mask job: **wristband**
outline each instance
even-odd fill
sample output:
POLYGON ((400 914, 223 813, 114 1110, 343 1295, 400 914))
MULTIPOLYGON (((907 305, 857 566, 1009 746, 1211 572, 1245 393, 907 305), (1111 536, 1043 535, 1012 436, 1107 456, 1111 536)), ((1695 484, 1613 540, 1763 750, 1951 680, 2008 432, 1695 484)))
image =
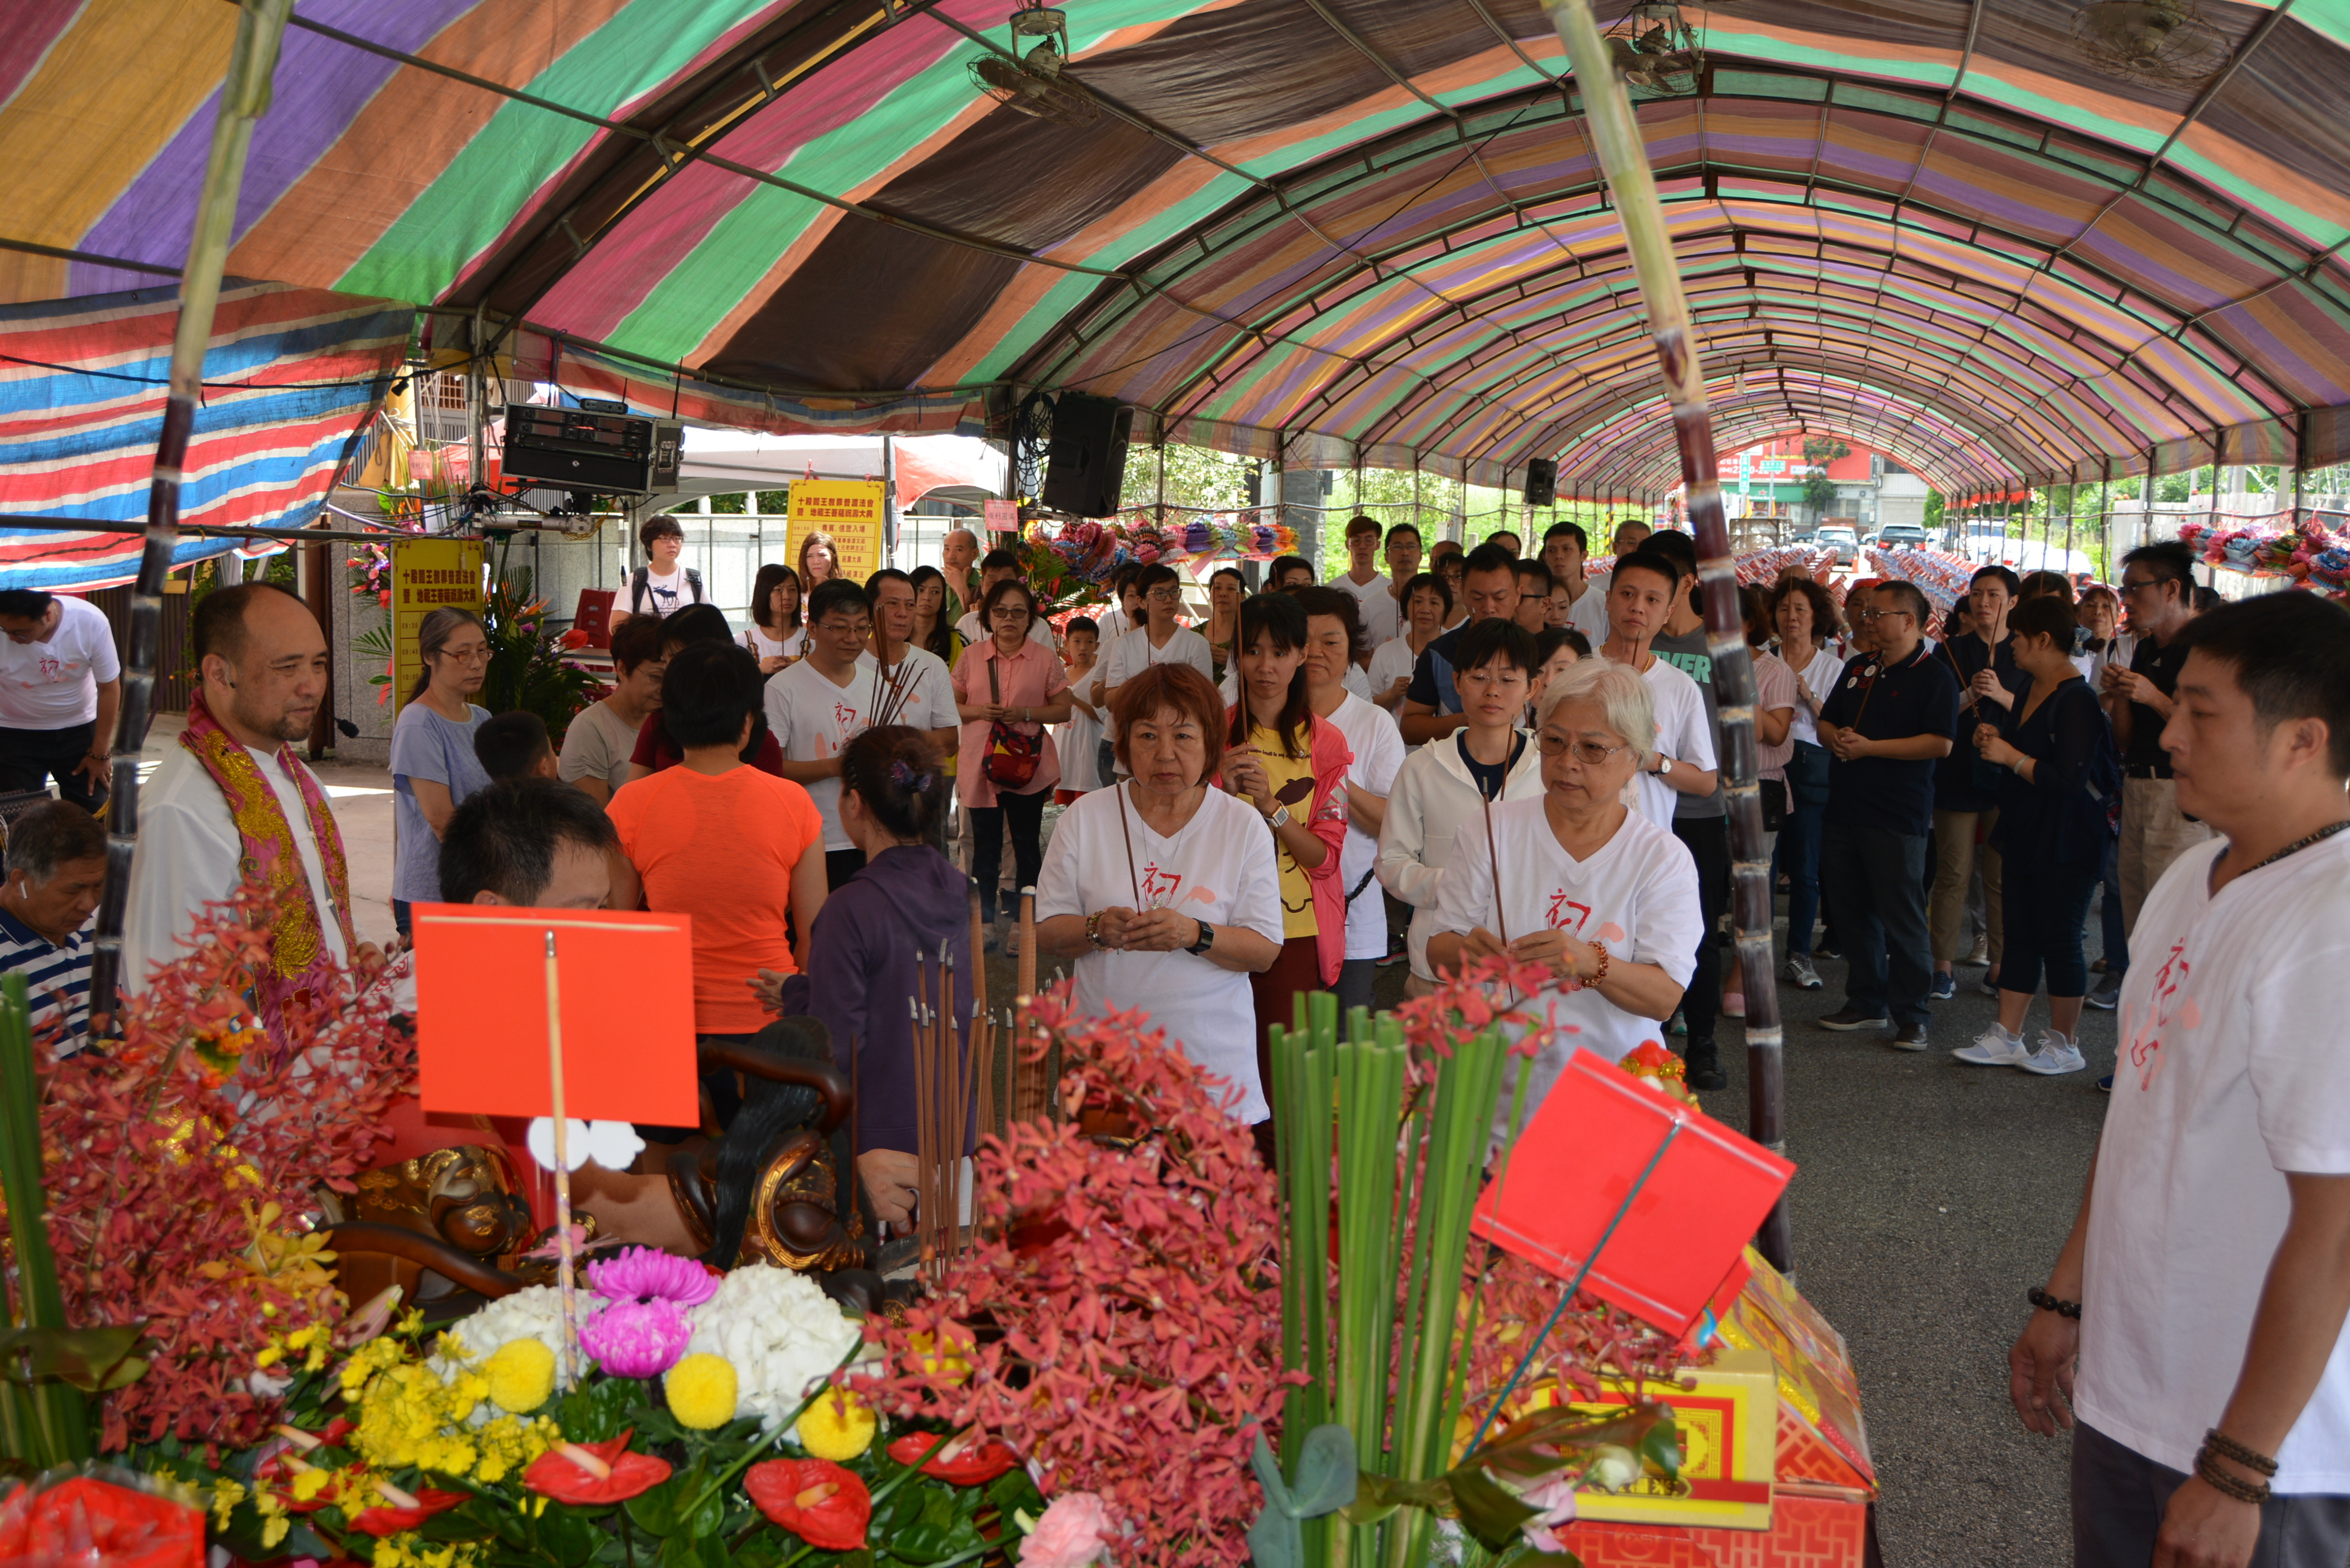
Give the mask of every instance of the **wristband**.
POLYGON ((2057 1315, 2078 1322, 2082 1314, 2081 1303, 2059 1299, 2040 1287, 2034 1286, 2027 1291, 2027 1301, 2036 1308, 2054 1312, 2057 1315))

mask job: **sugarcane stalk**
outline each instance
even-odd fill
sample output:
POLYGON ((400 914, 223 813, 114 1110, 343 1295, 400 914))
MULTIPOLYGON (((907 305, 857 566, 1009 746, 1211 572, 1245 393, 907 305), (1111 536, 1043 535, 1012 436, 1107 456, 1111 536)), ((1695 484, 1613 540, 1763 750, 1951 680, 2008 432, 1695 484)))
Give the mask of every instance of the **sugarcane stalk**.
MULTIPOLYGON (((40 1096, 31 1033, 28 987, 22 972, 0 976, 0 1197, 5 1197, 16 1277, 14 1304, 7 1301, 7 1281, 0 1282, 0 1328, 64 1331, 68 1323, 47 1224, 39 1119, 40 1096)), ((88 1400, 66 1383, 47 1379, 29 1386, 15 1380, 12 1368, 0 1369, 0 1425, 5 1434, 0 1455, 38 1469, 91 1458, 88 1400)))
MULTIPOLYGON (((1695 541, 1718 711, 1717 748, 1727 801, 1733 877, 1733 924, 1746 985, 1750 1137, 1783 1154, 1783 1050, 1773 961, 1772 909, 1755 754, 1753 666, 1746 640, 1720 491, 1709 408, 1695 337, 1666 219, 1635 115, 1587 0, 1544 0, 1544 7, 1570 55, 1590 134, 1626 234, 1670 407, 1695 541)), ((1783 1273, 1794 1266, 1783 1195, 1764 1222, 1756 1242, 1766 1258, 1783 1273)))
POLYGON ((243 0, 184 269, 165 408, 151 486, 150 506, 140 563, 130 597, 130 620, 119 720, 111 742, 108 873, 96 930, 88 1001, 93 1032, 116 1011, 130 873, 136 844, 139 761, 151 718, 160 648, 162 597, 176 544, 182 473, 202 392, 203 375, 255 122, 269 105, 279 45, 295 0, 243 0))

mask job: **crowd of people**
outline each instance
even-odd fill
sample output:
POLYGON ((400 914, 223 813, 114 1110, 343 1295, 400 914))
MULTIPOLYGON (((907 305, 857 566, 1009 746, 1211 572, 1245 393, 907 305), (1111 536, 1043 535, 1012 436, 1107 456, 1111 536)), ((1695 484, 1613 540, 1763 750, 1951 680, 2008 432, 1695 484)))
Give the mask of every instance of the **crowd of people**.
MULTIPOLYGON (((1348 570, 1323 584, 1301 557, 1271 562, 1263 591, 1219 567, 1196 626, 1170 566, 1122 569, 1105 606, 1054 628, 1014 556, 951 535, 942 566, 847 580, 822 536, 759 576, 748 624, 730 626, 655 518, 611 637, 611 689, 554 739, 540 718, 479 707, 488 637, 469 610, 434 610, 390 744, 400 841, 390 897, 403 934, 425 901, 650 909, 691 915, 694 1031, 715 1046, 763 1040, 778 1016, 817 1018, 858 1088, 856 1167, 873 1215, 902 1225, 918 1201, 914 1023, 899 1001, 951 964, 958 1027, 972 1012, 973 888, 987 948, 1014 940, 1017 889, 1034 888, 1036 955, 1067 964, 1078 1012, 1138 1012, 1229 1087, 1231 1111, 1270 1141, 1269 1033, 1309 990, 1367 1005, 1379 965, 1404 964, 1409 995, 1504 956, 1507 1015, 1537 1046, 1513 1065, 1536 1105, 1574 1048, 1618 1058, 1647 1039, 1678 1038, 1693 1089, 1724 1087, 1714 1033, 1756 984, 1822 989, 1819 958, 1844 958, 1844 995, 1818 1024, 1922 1052, 1933 1010, 1975 968, 1999 1013, 1956 1061, 2055 1076, 2083 1071, 2082 1010, 2118 1007, 2121 1042, 2092 1187, 2011 1360, 2015 1408, 2035 1431, 2073 1423, 2078 1562, 2238 1562, 2337 1563, 2350 1545, 2350 1113, 2314 979, 2350 957, 2350 613, 2301 593, 2202 605, 2185 547, 2154 543, 2126 555, 2116 591, 1987 565, 1943 617, 1912 582, 1860 579, 1841 604, 1807 575, 1735 591, 1755 669, 1754 735, 1769 858, 1789 898, 1776 976, 1739 973, 1723 937, 1731 872, 1706 594, 1689 535, 1625 523, 1596 582, 1580 526, 1555 524, 1533 556, 1503 534, 1468 549, 1357 517, 1347 525, 1348 570), (2088 908, 2103 889, 2101 974, 2085 961, 2088 908)), ((265 1031, 335 968, 383 969, 353 929, 348 870, 325 793, 296 755, 328 685, 319 624, 294 597, 258 582, 209 593, 191 618, 198 687, 187 726, 142 795, 122 951, 130 987, 177 951, 203 907, 258 878, 268 928, 251 999, 265 1031)), ((62 1054, 104 1033, 89 1014, 88 922, 108 875, 99 804, 120 672, 74 600, 0 593, 0 730, 19 787, 59 790, 10 823, 0 896, 0 965, 29 982, 37 1030, 62 1054)), ((732 1070, 707 1072, 707 1119, 723 1127, 742 1108, 732 1070)))

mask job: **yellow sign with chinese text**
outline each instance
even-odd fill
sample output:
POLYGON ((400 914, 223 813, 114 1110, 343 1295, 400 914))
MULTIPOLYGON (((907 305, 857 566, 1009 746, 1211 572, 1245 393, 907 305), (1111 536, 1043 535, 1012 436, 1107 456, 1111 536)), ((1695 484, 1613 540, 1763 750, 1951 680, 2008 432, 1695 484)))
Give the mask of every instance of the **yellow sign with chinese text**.
POLYGON ((834 541, 839 576, 861 584, 883 564, 885 483, 879 480, 840 481, 802 480, 789 485, 787 514, 787 550, 796 570, 804 540, 813 532, 823 532, 834 541))
POLYGON ((417 643, 422 619, 433 609, 452 605, 481 614, 484 609, 484 545, 478 540, 416 539, 395 542, 391 546, 390 603, 393 653, 392 672, 395 718, 425 670, 417 643))

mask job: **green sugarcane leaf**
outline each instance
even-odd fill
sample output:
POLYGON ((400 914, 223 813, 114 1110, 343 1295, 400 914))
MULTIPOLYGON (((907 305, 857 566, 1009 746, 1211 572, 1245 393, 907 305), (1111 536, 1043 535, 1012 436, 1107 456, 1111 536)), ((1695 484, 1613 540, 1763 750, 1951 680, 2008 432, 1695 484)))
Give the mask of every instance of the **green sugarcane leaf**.
POLYGON ((1521 1527, 1540 1512, 1525 1504, 1483 1472, 1482 1465, 1472 1462, 1456 1468, 1446 1475, 1463 1526, 1487 1549, 1498 1552, 1519 1542, 1521 1527))
POLYGON ((1296 1480, 1287 1501, 1289 1511, 1301 1520, 1328 1514, 1352 1503, 1357 1493, 1357 1464, 1353 1435, 1344 1427, 1332 1424, 1317 1427, 1307 1434, 1298 1460, 1296 1480))

